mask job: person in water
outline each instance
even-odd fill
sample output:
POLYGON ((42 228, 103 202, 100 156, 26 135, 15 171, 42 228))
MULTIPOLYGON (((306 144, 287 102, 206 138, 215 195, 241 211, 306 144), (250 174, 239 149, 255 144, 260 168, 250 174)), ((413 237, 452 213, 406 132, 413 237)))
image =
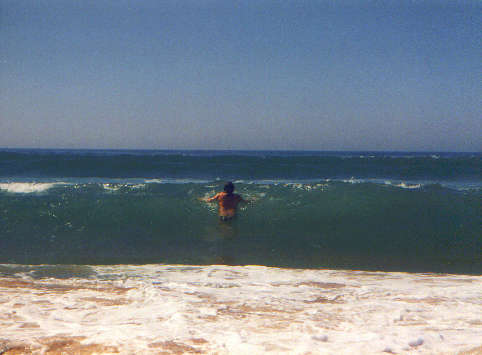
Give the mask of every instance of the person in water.
POLYGON ((212 197, 204 200, 207 202, 212 202, 217 201, 219 206, 219 217, 221 221, 228 221, 233 219, 236 215, 237 207, 240 202, 248 202, 239 195, 233 193, 235 188, 233 182, 227 182, 224 187, 224 191, 218 193, 212 197))

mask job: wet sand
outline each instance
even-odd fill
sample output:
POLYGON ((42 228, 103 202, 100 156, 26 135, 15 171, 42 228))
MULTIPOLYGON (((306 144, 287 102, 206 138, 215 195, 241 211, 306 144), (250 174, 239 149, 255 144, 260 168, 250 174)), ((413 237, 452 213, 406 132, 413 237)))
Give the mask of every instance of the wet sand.
POLYGON ((89 266, 88 276, 56 276, 55 267, 40 277, 35 267, 0 278, 0 354, 186 354, 472 354, 482 354, 482 276, 369 272, 356 271, 283 269, 254 266, 237 267, 217 266, 146 265, 142 266, 89 266))

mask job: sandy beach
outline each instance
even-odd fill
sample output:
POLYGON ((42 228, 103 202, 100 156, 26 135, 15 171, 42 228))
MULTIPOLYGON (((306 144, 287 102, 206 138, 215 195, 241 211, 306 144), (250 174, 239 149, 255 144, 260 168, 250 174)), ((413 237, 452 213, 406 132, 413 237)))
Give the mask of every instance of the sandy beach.
POLYGON ((0 355, 388 355, 482 355, 482 131, 481 0, 348 0, 257 1, 134 0, 0 0, 0 355))
POLYGON ((482 354, 482 277, 477 276, 324 270, 281 269, 256 266, 203 266, 147 265, 143 266, 114 266, 78 267, 91 275, 83 277, 65 277, 65 270, 80 273, 75 267, 48 267, 44 270, 34 267, 0 278, 0 353, 5 355, 22 354, 182 354, 187 353, 210 354, 482 354))

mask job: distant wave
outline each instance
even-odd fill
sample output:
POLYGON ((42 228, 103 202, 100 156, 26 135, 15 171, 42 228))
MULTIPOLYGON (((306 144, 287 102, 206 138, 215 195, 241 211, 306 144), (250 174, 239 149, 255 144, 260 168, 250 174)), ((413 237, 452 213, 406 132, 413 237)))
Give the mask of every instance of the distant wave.
MULTIPOLYGON (((192 185, 196 190, 205 188, 214 189, 222 189, 223 182, 219 180, 211 181, 201 181, 193 179, 144 179, 142 183, 137 179, 130 181, 125 179, 111 180, 107 179, 104 181, 90 182, 81 180, 76 182, 72 180, 67 181, 45 182, 0 182, 0 190, 7 193, 26 194, 47 193, 50 189, 56 188, 56 194, 64 192, 69 190, 84 191, 95 189, 99 189, 111 192, 123 192, 150 188, 151 192, 158 186, 183 185, 192 185), (62 191, 57 189, 62 187, 62 191)), ((424 187, 437 186, 457 190, 456 186, 447 186, 437 183, 424 183, 370 179, 362 179, 350 178, 352 179, 334 180, 327 179, 319 181, 291 181, 282 179, 272 180, 234 181, 237 186, 245 186, 248 190, 250 185, 259 186, 258 188, 281 187, 306 191, 333 188, 334 184, 361 185, 385 185, 402 189, 420 189, 424 187)), ((458 190, 466 190, 471 187, 474 190, 480 189, 480 186, 471 185, 468 187, 460 186, 458 190)))
POLYGON ((381 153, 359 152, 355 153, 291 152, 144 152, 81 151, 0 151, 0 179, 20 178, 29 179, 50 178, 54 179, 73 178, 93 178, 129 179, 138 178, 166 181, 176 183, 184 179, 188 181, 239 180, 246 181, 269 180, 317 180, 328 179, 349 180, 352 176, 362 180, 371 179, 379 179, 403 181, 481 181, 482 154, 474 153, 467 154, 457 153, 418 154, 414 153, 381 153))
POLYGON ((422 184, 418 183, 408 183, 402 182, 398 183, 394 183, 390 181, 386 181, 385 184, 389 185, 406 189, 418 189, 422 187, 422 184))
POLYGON ((8 183, 0 183, 0 190, 6 191, 10 193, 19 193, 23 194, 32 193, 38 193, 45 192, 55 186, 61 185, 65 185, 67 183, 41 183, 33 182, 29 183, 23 182, 12 182, 8 183))
MULTIPOLYGON (((184 185, 189 184, 220 189, 224 180, 219 179, 210 181, 209 180, 191 179, 187 178, 179 179, 168 178, 164 179, 120 179, 98 178, 94 180, 87 178, 71 178, 64 181, 31 181, 27 182, 23 181, 18 181, 0 182, 0 190, 9 193, 27 194, 48 193, 52 188, 75 189, 100 188, 106 191, 114 192, 123 190, 144 189, 149 186, 162 185, 184 185)), ((248 185, 285 186, 299 189, 308 190, 316 189, 322 186, 326 188, 334 184, 346 184, 351 185, 355 184, 364 185, 368 184, 379 185, 383 185, 403 189, 417 189, 428 188, 432 186, 437 186, 448 189, 460 191, 465 191, 469 190, 482 191, 482 182, 405 181, 398 180, 374 179, 362 179, 353 177, 349 179, 291 180, 287 179, 239 180, 234 181, 236 185, 248 185)))

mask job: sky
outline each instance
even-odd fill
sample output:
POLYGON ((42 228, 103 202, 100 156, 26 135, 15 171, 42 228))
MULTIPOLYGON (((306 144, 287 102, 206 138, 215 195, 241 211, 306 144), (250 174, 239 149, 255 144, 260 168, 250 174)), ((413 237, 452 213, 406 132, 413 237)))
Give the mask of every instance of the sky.
POLYGON ((482 151, 482 1, 451 1, 289 0, 131 0, 0 0, 0 147, 132 149, 254 149, 289 150, 482 151))

